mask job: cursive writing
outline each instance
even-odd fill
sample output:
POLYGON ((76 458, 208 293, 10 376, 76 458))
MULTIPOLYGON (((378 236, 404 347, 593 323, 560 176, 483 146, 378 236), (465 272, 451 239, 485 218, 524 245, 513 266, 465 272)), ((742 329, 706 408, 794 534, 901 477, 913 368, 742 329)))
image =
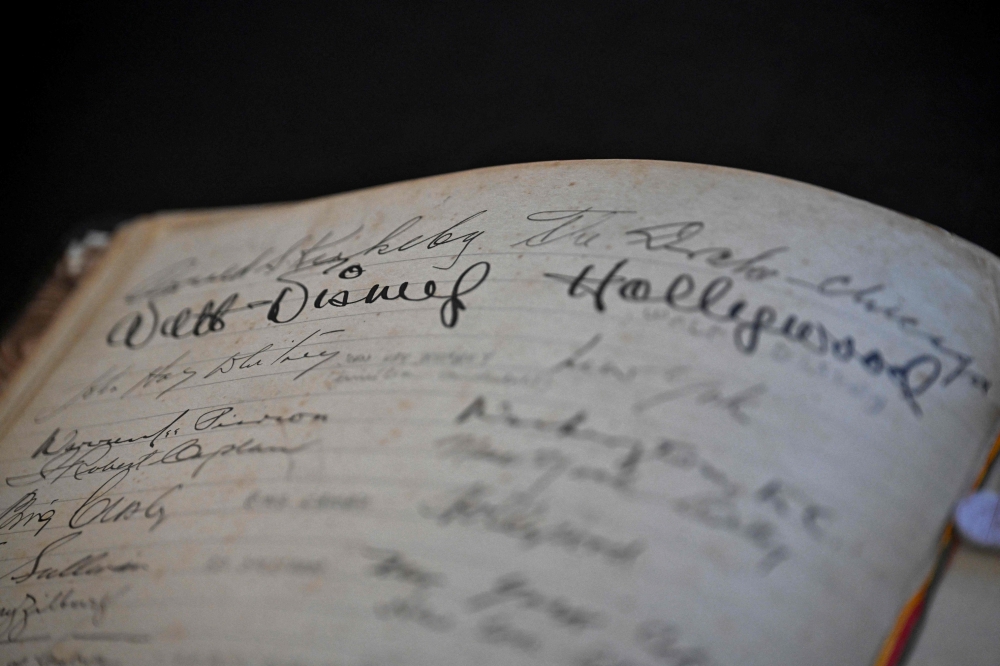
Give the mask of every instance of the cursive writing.
POLYGON ((82 597, 72 588, 59 590, 52 594, 46 592, 40 593, 41 598, 35 594, 26 593, 20 603, 10 606, 0 605, 0 644, 24 642, 50 639, 48 635, 24 636, 32 620, 42 616, 70 612, 82 612, 86 613, 92 626, 97 627, 101 625, 109 607, 129 591, 129 586, 124 586, 116 591, 98 596, 82 597))
MULTIPOLYGON (((207 300, 197 314, 189 307, 185 307, 173 315, 163 316, 153 300, 147 300, 145 310, 135 310, 125 315, 114 324, 106 337, 106 343, 113 347, 122 346, 131 350, 141 349, 157 336, 175 339, 184 339, 192 336, 199 337, 224 330, 226 323, 224 317, 233 309, 239 294, 233 293, 216 305, 214 300, 207 300)), ((248 307, 257 306, 251 303, 248 307)))
POLYGON ((30 510, 37 500, 37 490, 32 490, 17 500, 0 514, 0 530, 13 531, 19 528, 29 531, 37 525, 34 536, 36 536, 47 527, 51 519, 56 513, 54 509, 48 509, 44 511, 34 511, 30 510))
POLYGON ((991 384, 990 380, 971 369, 974 359, 970 354, 950 348, 944 336, 926 330, 921 327, 919 318, 903 311, 903 305, 900 301, 893 305, 887 305, 875 296, 885 291, 885 285, 877 284, 859 288, 853 284, 853 277, 848 275, 837 275, 825 278, 816 283, 793 277, 785 277, 788 283, 801 287, 825 297, 834 298, 848 298, 851 302, 861 306, 867 312, 881 316, 897 325, 900 330, 909 335, 921 338, 930 343, 935 350, 955 361, 953 369, 941 378, 941 386, 947 386, 961 376, 967 376, 970 383, 985 393, 989 391, 991 384))
POLYGON ((524 245, 526 247, 537 247, 568 239, 574 246, 585 247, 601 235, 595 229, 616 215, 633 213, 636 211, 597 210, 590 208, 583 209, 551 210, 532 213, 527 216, 528 221, 545 223, 548 228, 510 246, 524 245), (548 226, 555 222, 556 226, 548 226))
POLYGON ((649 251, 665 251, 679 254, 690 260, 702 259, 708 266, 727 270, 735 274, 742 274, 748 281, 760 281, 780 274, 777 269, 761 264, 766 260, 789 249, 783 246, 769 249, 747 258, 737 258, 733 249, 726 247, 709 247, 694 249, 682 245, 700 234, 705 228, 705 223, 697 221, 686 222, 664 223, 625 231, 626 236, 635 236, 628 244, 641 244, 649 251))
MULTIPOLYGON (((285 275, 278 277, 278 282, 289 286, 284 286, 272 302, 266 318, 273 323, 288 323, 300 316, 310 304, 314 310, 328 307, 340 308, 361 303, 371 304, 380 300, 391 301, 399 300, 411 302, 421 302, 433 299, 444 299, 440 311, 440 322, 446 328, 454 328, 458 322, 460 313, 467 308, 463 299, 484 283, 490 271, 490 264, 482 260, 466 268, 454 282, 450 294, 439 294, 436 280, 428 280, 424 283, 419 296, 408 294, 409 282, 405 281, 397 286, 395 295, 391 294, 389 285, 383 286, 377 283, 370 287, 365 295, 352 298, 349 290, 341 289, 331 294, 331 288, 324 288, 313 298, 308 286, 303 282, 285 275)), ((360 271, 350 279, 361 275, 360 271)))
POLYGON ((110 553, 106 551, 96 554, 87 554, 64 567, 42 566, 43 562, 59 549, 80 536, 83 532, 78 530, 65 535, 44 546, 37 555, 24 564, 6 573, 2 578, 8 578, 16 584, 21 584, 30 580, 55 580, 65 578, 88 577, 111 573, 116 574, 147 570, 148 566, 144 563, 129 560, 117 563, 107 561, 110 553), (27 568, 27 570, 19 574, 17 572, 27 568))
POLYGON ((731 325, 733 343, 737 350, 746 355, 754 355, 764 334, 778 336, 819 356, 829 356, 843 363, 855 363, 872 376, 882 376, 894 384, 900 396, 915 416, 921 416, 923 412, 918 398, 938 382, 942 372, 942 360, 933 354, 920 354, 900 363, 891 363, 880 349, 874 348, 864 353, 860 352, 852 334, 837 338, 822 322, 804 320, 796 313, 786 313, 782 319, 774 305, 764 304, 752 309, 746 298, 728 299, 735 282, 728 276, 716 277, 700 287, 694 277, 686 273, 677 274, 665 289, 655 293, 651 282, 643 278, 630 278, 620 274, 629 261, 623 258, 601 277, 589 277, 596 266, 589 264, 576 275, 545 273, 546 277, 568 285, 567 295, 571 298, 591 297, 594 310, 605 312, 607 295, 616 295, 623 303, 642 304, 660 300, 669 307, 680 312, 695 314, 723 325, 731 325))

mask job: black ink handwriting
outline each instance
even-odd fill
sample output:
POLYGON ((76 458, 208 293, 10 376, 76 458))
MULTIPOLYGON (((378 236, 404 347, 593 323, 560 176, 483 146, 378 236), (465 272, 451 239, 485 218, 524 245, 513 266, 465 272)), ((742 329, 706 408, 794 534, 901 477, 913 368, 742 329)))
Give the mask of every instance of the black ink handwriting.
POLYGON ((6 573, 2 578, 8 578, 16 584, 21 584, 30 580, 52 580, 64 578, 87 577, 110 573, 115 574, 147 570, 149 565, 131 560, 119 563, 112 563, 108 561, 110 553, 106 551, 98 554, 88 554, 61 568, 41 565, 45 559, 59 549, 80 536, 83 532, 78 530, 65 535, 48 544, 40 550, 38 554, 27 562, 6 573), (20 574, 16 573, 25 568, 29 568, 20 574))
POLYGON ((874 348, 865 353, 857 351, 854 336, 835 337, 822 322, 801 320, 798 314, 788 312, 782 320, 775 306, 765 304, 752 309, 745 298, 728 299, 735 282, 728 276, 716 277, 700 287, 694 277, 685 273, 677 274, 664 291, 654 294, 653 284, 645 278, 628 278, 621 274, 629 260, 619 260, 603 277, 589 277, 595 266, 591 263, 576 275, 545 273, 546 277, 568 285, 567 295, 572 298, 591 297, 594 310, 604 313, 608 294, 616 295, 623 303, 644 304, 659 300, 678 312, 694 314, 719 324, 732 326, 734 347, 745 355, 755 354, 763 335, 776 335, 819 356, 829 356, 843 363, 855 362, 870 375, 884 377, 895 385, 901 397, 914 415, 921 416, 923 411, 917 399, 938 382, 942 372, 942 360, 933 354, 920 354, 900 363, 891 363, 880 349, 874 348))
POLYGON ((712 247, 692 249, 681 245, 700 234, 705 229, 705 223, 696 221, 686 222, 664 223, 626 231, 626 236, 637 236, 628 244, 641 244, 649 251, 667 251, 680 254, 690 260, 703 259, 707 265, 743 275, 750 281, 759 281, 778 275, 779 270, 761 264, 766 260, 789 249, 783 246, 769 249, 749 258, 737 258, 733 250, 726 247, 712 247))
POLYGON ((522 244, 526 247, 537 247, 569 239, 574 246, 586 247, 601 234, 595 229, 616 215, 631 214, 636 211, 600 210, 586 208, 585 209, 551 210, 532 213, 527 216, 528 221, 545 223, 549 228, 511 245, 512 248, 522 244), (555 222, 556 226, 548 226, 555 222))

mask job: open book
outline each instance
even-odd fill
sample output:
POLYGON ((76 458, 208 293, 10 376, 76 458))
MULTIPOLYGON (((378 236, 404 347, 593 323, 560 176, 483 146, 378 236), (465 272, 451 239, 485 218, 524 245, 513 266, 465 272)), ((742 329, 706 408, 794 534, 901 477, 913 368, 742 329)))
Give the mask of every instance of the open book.
MULTIPOLYGON (((0 417, 0 664, 328 665, 553 664, 572 666, 844 665, 899 662, 927 601, 928 579, 940 569, 952 507, 983 477, 1000 421, 995 381, 1000 377, 1000 260, 925 223, 812 186, 730 169, 645 161, 586 161, 509 166, 418 180, 295 204, 152 215, 118 230, 104 259, 59 314, 36 355, 4 393, 0 417)), ((971 660, 989 648, 989 637, 965 642, 971 660)))

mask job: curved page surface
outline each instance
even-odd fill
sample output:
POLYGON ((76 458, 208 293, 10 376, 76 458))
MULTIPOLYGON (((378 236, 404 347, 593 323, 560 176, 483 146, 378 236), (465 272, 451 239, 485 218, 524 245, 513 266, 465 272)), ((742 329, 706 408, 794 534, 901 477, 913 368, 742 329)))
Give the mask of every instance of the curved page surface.
POLYGON ((941 528, 980 465, 998 423, 998 260, 924 223, 829 191, 753 173, 672 163, 602 161, 511 166, 436 177, 296 204, 157 215, 121 230, 103 267, 68 307, 38 356, 0 406, 0 654, 4 663, 227 664, 324 664, 382 666, 425 664, 710 665, 871 663, 900 608, 927 572, 941 528))

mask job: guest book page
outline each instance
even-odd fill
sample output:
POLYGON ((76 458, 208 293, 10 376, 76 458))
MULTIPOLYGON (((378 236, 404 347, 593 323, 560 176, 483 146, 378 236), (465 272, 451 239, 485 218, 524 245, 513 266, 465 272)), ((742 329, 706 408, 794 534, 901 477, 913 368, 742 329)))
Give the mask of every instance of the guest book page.
POLYGON ((43 347, 0 404, 0 663, 395 666, 448 663, 622 666, 869 663, 930 565, 950 510, 979 469, 998 426, 998 259, 919 221, 825 190, 759 174, 676 163, 599 161, 510 166, 419 180, 296 204, 154 215, 120 230, 102 267, 66 309, 43 347))

